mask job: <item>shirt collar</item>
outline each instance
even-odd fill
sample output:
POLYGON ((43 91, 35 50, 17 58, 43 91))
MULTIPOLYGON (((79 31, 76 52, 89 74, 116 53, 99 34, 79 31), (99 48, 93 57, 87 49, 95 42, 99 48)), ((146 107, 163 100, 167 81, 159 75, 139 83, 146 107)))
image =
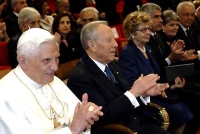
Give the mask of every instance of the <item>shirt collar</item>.
POLYGON ((27 76, 24 72, 19 65, 13 70, 14 72, 17 76, 24 84, 29 86, 29 85, 34 88, 36 89, 40 89, 43 85, 41 85, 37 83, 27 76))
POLYGON ((105 69, 105 67, 107 64, 106 65, 99 62, 90 57, 100 69, 103 73, 105 69))

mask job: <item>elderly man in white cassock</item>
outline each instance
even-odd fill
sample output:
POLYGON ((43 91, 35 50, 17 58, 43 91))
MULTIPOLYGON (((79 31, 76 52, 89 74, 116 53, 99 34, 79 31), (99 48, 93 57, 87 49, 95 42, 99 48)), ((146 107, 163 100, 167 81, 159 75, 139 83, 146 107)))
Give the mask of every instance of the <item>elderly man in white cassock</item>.
POLYGON ((78 134, 83 132, 84 130, 88 130, 94 122, 98 120, 98 118, 104 114, 100 111, 102 107, 87 101, 88 96, 85 93, 82 98, 82 102, 80 102, 67 86, 60 80, 54 74, 58 67, 59 48, 55 37, 45 30, 38 28, 33 28, 23 33, 18 42, 17 51, 17 58, 19 65, 0 80, 0 134, 50 134, 48 133, 56 134, 78 134))

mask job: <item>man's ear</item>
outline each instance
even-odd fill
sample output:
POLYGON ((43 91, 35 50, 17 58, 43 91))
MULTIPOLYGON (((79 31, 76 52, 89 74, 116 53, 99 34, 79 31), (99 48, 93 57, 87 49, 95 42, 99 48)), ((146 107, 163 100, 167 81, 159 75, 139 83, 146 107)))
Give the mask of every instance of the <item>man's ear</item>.
POLYGON ((27 69, 27 66, 26 59, 23 55, 19 55, 18 57, 17 55, 17 59, 18 63, 22 69, 27 69))
POLYGON ((88 46, 91 51, 96 52, 97 51, 96 48, 96 42, 92 40, 89 40, 88 42, 88 46))

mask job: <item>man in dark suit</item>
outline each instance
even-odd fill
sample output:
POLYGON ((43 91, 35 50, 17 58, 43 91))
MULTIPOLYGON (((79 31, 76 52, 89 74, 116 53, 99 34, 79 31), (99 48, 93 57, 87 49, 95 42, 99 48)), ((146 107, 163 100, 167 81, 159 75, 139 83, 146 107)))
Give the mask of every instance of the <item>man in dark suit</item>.
MULTIPOLYGON (((106 22, 97 21, 85 24, 81 32, 81 41, 86 53, 81 59, 69 77, 67 85, 77 96, 79 99, 83 93, 88 93, 89 101, 95 102, 98 105, 103 106, 102 111, 104 114, 104 116, 100 117, 98 124, 103 124, 116 123, 124 125, 128 127, 134 131, 145 134, 166 134, 168 133, 159 127, 159 126, 151 124, 147 122, 145 116, 141 111, 140 100, 145 104, 149 102, 149 96, 154 96, 159 94, 169 86, 164 84, 158 86, 156 83, 159 77, 155 74, 151 74, 146 76, 141 75, 135 82, 132 87, 124 80, 118 67, 114 62, 115 56, 115 52, 118 45, 114 39, 113 33, 110 27, 104 24, 106 22)), ((92 128, 92 133, 107 133, 111 134, 111 132, 96 129, 92 128)))
POLYGON ((21 32, 21 31, 18 24, 18 15, 21 9, 24 9, 22 8, 27 7, 27 5, 26 0, 11 0, 11 4, 13 9, 13 13, 12 13, 8 16, 5 18, 6 26, 6 31, 10 39, 11 38, 13 37, 17 34, 21 32))
POLYGON ((179 5, 177 7, 177 13, 180 19, 179 28, 179 29, 176 36, 177 36, 178 39, 180 39, 184 40, 185 44, 185 50, 194 49, 196 49, 196 52, 199 48, 199 46, 197 44, 197 39, 195 38, 193 26, 192 28, 191 26, 194 21, 195 15, 195 5, 194 7, 193 3, 186 1, 183 2, 179 3, 179 5))

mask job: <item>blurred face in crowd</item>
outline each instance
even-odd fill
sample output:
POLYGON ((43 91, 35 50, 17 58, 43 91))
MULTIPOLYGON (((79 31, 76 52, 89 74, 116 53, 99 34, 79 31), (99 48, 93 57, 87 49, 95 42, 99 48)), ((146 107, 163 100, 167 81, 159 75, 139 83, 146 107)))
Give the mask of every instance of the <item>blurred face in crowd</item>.
POLYGON ((115 40, 113 33, 110 27, 101 24, 101 25, 98 26, 96 30, 97 34, 96 40, 90 40, 88 46, 89 46, 89 50, 93 51, 91 57, 100 62, 103 64, 105 64, 109 63, 114 60, 115 56, 116 48, 117 50, 118 45, 115 40))
POLYGON ((160 31, 162 27, 162 23, 163 21, 161 17, 161 11, 159 10, 155 10, 155 11, 151 13, 153 14, 150 15, 152 19, 152 28, 153 32, 160 31))
POLYGON ((136 32, 133 36, 134 36, 133 40, 135 43, 136 44, 144 44, 148 42, 149 42, 149 41, 151 34, 152 27, 148 24, 143 23, 139 25, 136 32))
POLYGON ((175 20, 172 20, 170 21, 165 25, 162 26, 162 28, 165 33, 168 37, 172 37, 176 36, 177 32, 179 28, 179 21, 175 20))
POLYGON ((39 16, 37 17, 33 18, 35 19, 30 20, 24 24, 20 24, 21 26, 22 31, 26 31, 30 28, 40 28, 40 17, 39 16))
POLYGON ((187 5, 183 5, 179 12, 177 14, 179 15, 180 19, 180 24, 181 24, 186 28, 190 27, 194 20, 195 12, 195 11, 194 7, 189 6, 187 5))
POLYGON ((68 11, 67 12, 71 11, 70 10, 70 6, 68 0, 62 0, 60 4, 57 8, 57 9, 60 13, 68 11))
POLYGON ((86 24, 96 20, 95 17, 95 13, 92 11, 86 11, 82 13, 81 16, 81 24, 84 26, 86 24))
POLYGON ((53 42, 49 42, 39 46, 36 51, 32 56, 24 58, 24 62, 25 61, 23 65, 21 65, 26 74, 33 80, 39 84, 43 84, 42 85, 52 82, 54 78, 54 74, 56 70, 57 72, 58 66, 59 59, 58 61, 59 54, 59 50, 56 44, 52 44, 50 45, 47 43, 51 43, 53 42))
POLYGON ((44 2, 42 8, 42 14, 44 15, 48 15, 49 13, 50 8, 49 7, 47 2, 44 2))
POLYGON ((61 35, 66 35, 70 32, 71 28, 70 30, 71 26, 70 20, 68 16, 65 16, 61 18, 58 29, 61 35))
POLYGON ((200 20, 200 8, 199 6, 196 10, 196 15, 200 20))
POLYGON ((27 3, 26 0, 17 0, 17 2, 15 6, 14 4, 13 10, 14 12, 19 13, 21 9, 24 9, 22 8, 27 7, 27 3))

